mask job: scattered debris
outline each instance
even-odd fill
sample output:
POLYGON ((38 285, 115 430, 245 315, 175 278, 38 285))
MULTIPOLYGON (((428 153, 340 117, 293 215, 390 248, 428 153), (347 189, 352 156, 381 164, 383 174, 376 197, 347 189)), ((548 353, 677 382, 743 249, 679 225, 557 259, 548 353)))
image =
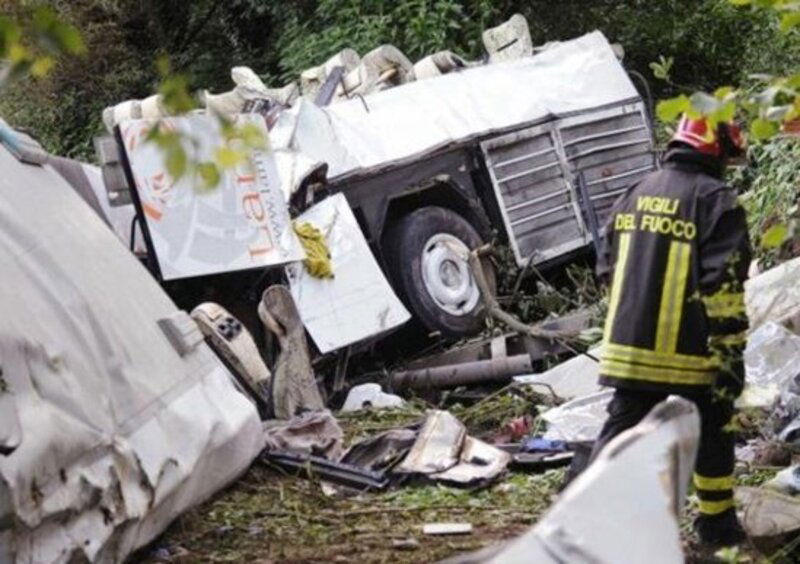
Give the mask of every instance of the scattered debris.
POLYGON ((546 385, 560 398, 570 400, 600 392, 603 388, 598 384, 599 374, 599 364, 596 359, 600 358, 602 347, 597 347, 589 351, 589 355, 578 355, 571 359, 558 365, 546 372, 539 374, 533 374, 514 378, 515 382, 534 385, 546 385))
POLYGON ((265 463, 313 480, 320 479, 360 491, 385 489, 389 484, 389 480, 384 473, 371 471, 345 463, 332 461, 322 457, 310 455, 301 455, 284 452, 268 450, 263 453, 261 459, 265 463))
POLYGON ((564 491, 558 500, 532 530, 508 544, 448 560, 460 563, 590 562, 600 564, 626 562, 645 562, 675 564, 684 562, 678 519, 693 469, 700 433, 700 423, 697 409, 691 402, 673 397, 660 404, 637 426, 622 434, 604 448, 597 460, 564 491), (635 499, 635 511, 631 509, 631 499, 635 499))
POLYGON ((363 468, 376 471, 388 470, 403 459, 407 454, 416 440, 418 434, 416 430, 408 429, 393 429, 363 440, 351 446, 343 456, 341 461, 363 468))
POLYGON ((192 312, 192 317, 214 351, 226 362, 240 385, 259 407, 259 411, 263 419, 271 415, 271 374, 262 359, 252 336, 242 323, 221 306, 214 303, 204 303, 197 306, 192 312))
POLYGON ((765 539, 784 539, 787 534, 800 531, 800 498, 789 496, 771 489, 763 488, 739 487, 736 491, 736 501, 741 510, 741 523, 748 535, 755 540, 765 539))
POLYGON ((548 439, 572 442, 594 441, 598 435, 607 417, 606 408, 613 395, 613 390, 606 390, 590 395, 577 398, 543 413, 542 418, 549 424, 548 429, 544 436, 548 439))
POLYGON ((311 364, 304 328, 289 290, 285 286, 277 285, 265 290, 258 308, 258 314, 265 327, 277 337, 281 350, 276 363, 272 382, 272 399, 274 416, 280 419, 287 419, 304 410, 324 410, 324 403, 318 389, 311 364))
POLYGON ((764 487, 772 489, 788 495, 797 495, 800 491, 800 466, 792 466, 780 471, 776 474, 774 478, 765 483, 764 487))
POLYGON ((771 269, 747 281, 745 285, 745 296, 747 312, 751 331, 756 330, 766 322, 787 323, 791 324, 800 312, 800 285, 796 284, 800 276, 800 256, 771 269))
POLYGON ((373 383, 369 383, 353 387, 349 392, 341 411, 345 412, 354 411, 370 408, 394 408, 403 406, 406 402, 398 396, 383 392, 380 384, 373 383))
POLYGON ((533 370, 530 355, 524 354, 515 356, 450 365, 396 372, 391 374, 388 379, 391 389, 400 391, 417 390, 453 389, 462 386, 467 386, 488 383, 509 383, 514 375, 527 374, 533 370))
POLYGON ((313 412, 306 412, 287 421, 274 420, 264 423, 265 447, 270 451, 279 451, 296 454, 321 456, 331 460, 339 460, 343 452, 343 433, 337 421, 328 410, 313 412))
POLYGON ((471 534, 473 530, 472 524, 468 523, 428 523, 423 526, 423 534, 430 535, 460 535, 471 534))

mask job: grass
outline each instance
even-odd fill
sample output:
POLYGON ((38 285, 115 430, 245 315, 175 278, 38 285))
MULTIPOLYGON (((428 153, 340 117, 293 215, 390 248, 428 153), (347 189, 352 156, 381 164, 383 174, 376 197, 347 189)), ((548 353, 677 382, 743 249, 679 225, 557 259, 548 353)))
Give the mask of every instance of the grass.
MULTIPOLYGON (((481 490, 465 490, 433 484, 404 486, 387 492, 362 494, 352 497, 326 496, 317 482, 290 477, 256 464, 234 485, 211 500, 179 518, 157 542, 134 558, 144 562, 304 562, 313 561, 372 562, 431 562, 462 552, 471 551, 521 534, 547 510, 563 477, 563 469, 536 475, 509 473, 499 482, 481 490), (473 524, 473 533, 465 536, 437 537, 422 535, 422 525, 430 522, 467 522, 473 524)), ((420 402, 412 402, 402 409, 339 414, 348 442, 388 429, 410 424, 420 420, 427 406, 420 402)), ((453 410, 459 412, 472 431, 487 430, 486 415, 493 422, 532 409, 534 398, 524 399, 510 393, 499 393, 468 408, 459 406, 453 410)))

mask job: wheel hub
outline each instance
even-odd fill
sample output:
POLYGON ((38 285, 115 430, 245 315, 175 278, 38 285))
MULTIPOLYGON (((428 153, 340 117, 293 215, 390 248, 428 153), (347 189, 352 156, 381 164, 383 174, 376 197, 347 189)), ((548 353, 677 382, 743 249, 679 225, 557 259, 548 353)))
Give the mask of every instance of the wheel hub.
POLYGON ((423 249, 421 262, 423 282, 427 291, 438 307, 450 314, 456 316, 463 316, 472 312, 478 304, 480 297, 480 293, 470 269, 467 260, 469 249, 461 240, 451 234, 441 233, 433 236, 427 241, 423 249))

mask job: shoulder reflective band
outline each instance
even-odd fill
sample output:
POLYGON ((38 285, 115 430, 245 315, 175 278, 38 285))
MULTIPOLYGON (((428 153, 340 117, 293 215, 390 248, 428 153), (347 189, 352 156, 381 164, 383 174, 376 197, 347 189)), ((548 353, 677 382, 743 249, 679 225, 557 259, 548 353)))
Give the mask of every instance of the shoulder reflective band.
POLYGON ((656 352, 671 353, 676 351, 683 310, 684 300, 690 264, 691 244, 675 241, 670 244, 667 266, 663 284, 655 347, 656 352))
POLYGON ((631 241, 631 237, 630 233, 624 233, 620 235, 618 254, 614 269, 614 273, 604 333, 606 342, 610 341, 615 317, 618 307, 625 276, 629 254, 631 241))

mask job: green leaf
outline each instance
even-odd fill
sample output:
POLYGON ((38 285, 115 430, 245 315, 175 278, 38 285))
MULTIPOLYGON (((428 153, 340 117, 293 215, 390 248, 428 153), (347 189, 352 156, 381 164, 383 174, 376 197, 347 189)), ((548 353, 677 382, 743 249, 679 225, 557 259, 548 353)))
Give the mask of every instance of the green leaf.
POLYGON ((789 235, 789 230, 787 225, 783 223, 779 223, 769 228, 763 235, 761 239, 761 247, 766 250, 773 249, 781 246, 785 242, 789 235))
POLYGON ((656 108, 656 114, 661 121, 667 122, 671 122, 677 119, 679 116, 690 108, 690 100, 687 96, 683 94, 679 96, 671 99, 664 100, 659 102, 656 108))
POLYGON ((165 156, 165 166, 167 171, 174 180, 180 179, 186 172, 188 159, 185 151, 182 146, 179 145, 170 147, 165 156))
POLYGON ((263 150, 267 148, 267 140, 261 128, 252 123, 246 123, 240 128, 239 135, 247 147, 254 149, 259 149, 263 150))
POLYGON ((232 168, 245 160, 246 154, 241 151, 236 150, 226 147, 218 147, 215 152, 215 160, 218 165, 219 166, 224 169, 232 168))
POLYGON ((197 172, 203 182, 201 191, 207 191, 216 187, 221 182, 221 175, 218 167, 214 163, 208 162, 201 162, 196 165, 197 172))
POLYGON ((717 89, 714 93, 715 98, 721 101, 726 101, 729 97, 734 96, 736 92, 734 88, 730 86, 725 86, 717 89))
POLYGON ((762 118, 758 118, 752 122, 750 128, 750 132, 753 137, 758 140, 765 140, 769 139, 778 133, 779 128, 778 124, 775 123, 762 118))
POLYGON ((780 25, 781 31, 785 33, 800 25, 800 11, 786 13, 782 16, 780 25))

